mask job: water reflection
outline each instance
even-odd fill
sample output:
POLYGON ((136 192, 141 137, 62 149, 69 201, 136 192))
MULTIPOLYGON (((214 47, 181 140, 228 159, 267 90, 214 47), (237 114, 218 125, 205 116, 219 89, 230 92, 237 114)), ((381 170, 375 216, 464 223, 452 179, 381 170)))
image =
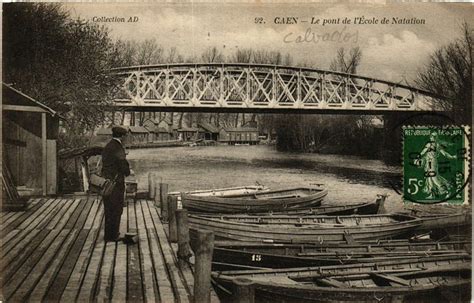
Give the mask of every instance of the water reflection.
POLYGON ((140 188, 144 189, 147 185, 147 172, 157 173, 164 182, 168 183, 171 190, 182 191, 209 188, 247 185, 258 182, 273 188, 278 188, 298 186, 308 186, 309 184, 322 183, 326 185, 329 191, 327 199, 331 201, 344 203, 348 201, 373 201, 378 193, 387 193, 391 195, 390 199, 399 203, 400 197, 393 188, 395 184, 400 184, 401 176, 399 167, 387 166, 380 161, 363 159, 338 155, 299 154, 285 153, 280 153, 268 146, 216 146, 214 147, 190 147, 131 150, 128 157, 136 173, 140 188))
POLYGON ((276 159, 268 160, 262 159, 260 160, 253 160, 252 163, 258 167, 269 167, 290 168, 316 172, 324 174, 332 174, 336 176, 340 179, 350 183, 361 183, 386 187, 390 187, 393 185, 400 185, 401 174, 391 171, 383 172, 351 167, 345 167, 335 166, 308 160, 294 159, 276 159))

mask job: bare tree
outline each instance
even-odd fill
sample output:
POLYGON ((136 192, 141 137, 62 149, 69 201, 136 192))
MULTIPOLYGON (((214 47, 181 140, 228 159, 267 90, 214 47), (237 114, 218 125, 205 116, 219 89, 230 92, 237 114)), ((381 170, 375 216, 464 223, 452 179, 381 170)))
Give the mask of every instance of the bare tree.
POLYGON ((471 124, 472 94, 472 70, 473 30, 465 21, 462 26, 462 36, 447 45, 436 50, 430 57, 428 62, 419 73, 415 83, 421 88, 433 92, 437 95, 445 97, 435 101, 435 106, 447 111, 451 111, 453 117, 457 122, 471 124))
POLYGON ((184 59, 182 55, 178 53, 176 48, 174 47, 172 47, 168 52, 166 60, 165 59, 166 63, 180 63, 184 62, 184 59))
POLYGON ((337 50, 336 58, 331 61, 330 68, 331 70, 336 71, 344 72, 345 73, 356 74, 358 65, 359 65, 362 57, 362 53, 359 47, 351 48, 348 54, 345 49, 342 47, 337 50))
POLYGON ((114 66, 118 67, 131 66, 135 64, 135 58, 137 51, 136 43, 131 41, 129 41, 117 40, 114 45, 114 66))
POLYGON ((135 63, 138 65, 145 65, 163 63, 164 61, 164 49, 157 43, 155 39, 147 39, 138 45, 138 49, 136 54, 135 63))
POLYGON ((250 63, 252 59, 253 55, 253 51, 250 49, 237 49, 234 54, 233 54, 229 57, 229 61, 232 63, 250 63))
POLYGON ((221 51, 219 50, 215 47, 208 47, 201 56, 201 60, 205 63, 222 62, 224 62, 224 57, 221 51))

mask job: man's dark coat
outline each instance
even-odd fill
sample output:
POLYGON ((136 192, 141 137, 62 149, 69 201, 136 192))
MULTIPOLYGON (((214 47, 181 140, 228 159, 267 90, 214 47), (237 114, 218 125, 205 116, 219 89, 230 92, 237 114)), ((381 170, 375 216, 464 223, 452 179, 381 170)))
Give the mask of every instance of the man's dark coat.
POLYGON ((103 197, 105 218, 105 232, 104 239, 107 241, 111 241, 116 240, 119 236, 119 231, 120 219, 123 209, 125 185, 125 177, 131 174, 128 161, 126 159, 125 149, 119 141, 112 139, 105 147, 102 153, 102 176, 108 179, 116 179, 116 184, 111 195, 107 197, 103 197))

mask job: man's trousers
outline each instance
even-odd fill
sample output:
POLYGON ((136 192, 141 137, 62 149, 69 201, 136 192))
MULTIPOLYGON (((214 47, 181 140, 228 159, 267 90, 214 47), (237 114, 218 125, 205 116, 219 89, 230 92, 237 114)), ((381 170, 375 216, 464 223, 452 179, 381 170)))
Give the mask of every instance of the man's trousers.
POLYGON ((118 183, 113 190, 111 195, 107 197, 103 197, 104 211, 105 218, 104 231, 104 241, 116 241, 119 237, 119 230, 121 217, 123 210, 125 185, 122 183, 118 183))

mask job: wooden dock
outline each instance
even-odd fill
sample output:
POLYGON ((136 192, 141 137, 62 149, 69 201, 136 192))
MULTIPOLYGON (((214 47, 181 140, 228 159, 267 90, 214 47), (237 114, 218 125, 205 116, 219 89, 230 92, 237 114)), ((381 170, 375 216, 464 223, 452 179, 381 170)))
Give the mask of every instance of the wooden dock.
MULTIPOLYGON (((138 302, 192 302, 193 274, 190 265, 179 269, 176 255, 177 245, 169 243, 165 230, 166 226, 161 223, 158 210, 150 200, 142 200, 128 203, 123 212, 121 224, 121 232, 136 232, 140 241, 136 244, 127 246, 121 242, 113 243, 103 241, 103 208, 101 200, 94 196, 77 196, 65 198, 50 198, 30 200, 26 211, 1 213, 2 254, 1 258, 2 286, 2 301, 13 302, 38 301, 53 302, 87 302, 91 301, 138 302)), ((212 302, 216 302, 217 298, 213 296, 212 302)))

